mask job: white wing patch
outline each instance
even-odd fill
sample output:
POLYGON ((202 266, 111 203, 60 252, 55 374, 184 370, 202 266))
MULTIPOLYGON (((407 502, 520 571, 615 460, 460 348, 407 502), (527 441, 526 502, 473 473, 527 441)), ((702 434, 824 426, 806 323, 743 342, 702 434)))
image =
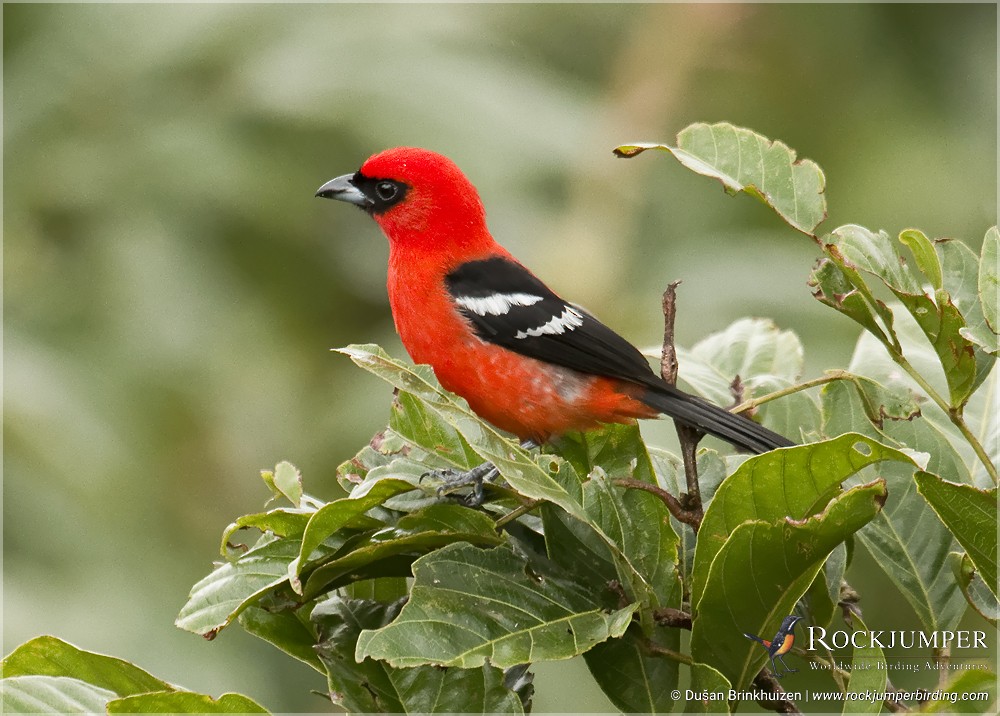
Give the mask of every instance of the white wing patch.
POLYGON ((583 325, 583 318, 581 314, 571 306, 567 306, 560 316, 556 316, 540 326, 523 331, 518 331, 514 338, 521 339, 529 337, 538 337, 544 334, 557 335, 576 328, 583 325))
POLYGON ((491 315, 498 316, 507 314, 512 306, 530 306, 543 300, 543 297, 525 293, 515 293, 505 294, 498 293, 482 297, 458 296, 454 299, 459 305, 481 316, 491 315))

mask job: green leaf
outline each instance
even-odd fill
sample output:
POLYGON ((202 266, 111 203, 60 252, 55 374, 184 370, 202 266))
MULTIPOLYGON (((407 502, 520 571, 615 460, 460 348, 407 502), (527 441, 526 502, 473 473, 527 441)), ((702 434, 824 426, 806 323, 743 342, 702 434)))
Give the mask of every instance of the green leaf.
MULTIPOLYGON (((935 290, 932 296, 924 291, 919 280, 904 263, 887 234, 881 231, 876 233, 854 224, 837 228, 823 239, 824 250, 838 265, 851 282, 865 297, 871 306, 879 307, 859 272, 863 271, 879 278, 903 304, 916 321, 934 349, 944 373, 949 392, 950 405, 961 407, 984 377, 982 360, 977 366, 976 352, 972 343, 961 334, 966 327, 966 320, 946 289, 935 290)), ((942 264, 943 284, 948 287, 955 272, 942 264)), ((889 309, 883 306, 878 312, 884 323, 889 309)), ((874 334, 885 344, 885 334, 880 331, 874 334)), ((898 341, 893 335, 890 339, 898 345, 898 341)))
POLYGON ((569 462, 579 475, 588 475, 599 466, 610 478, 630 478, 653 483, 655 478, 647 449, 638 426, 634 424, 608 424, 592 430, 567 434, 558 439, 555 444, 559 455, 569 462))
POLYGON ((924 713, 956 714, 960 713, 979 714, 995 714, 997 710, 996 696, 997 692, 997 675, 986 669, 971 669, 958 673, 942 690, 944 695, 941 699, 925 702, 919 710, 924 713), (964 699, 969 693, 988 693, 988 698, 974 701, 964 699), (947 695, 951 695, 955 700, 951 700, 947 695))
POLYGON ((898 421, 910 421, 921 415, 921 409, 916 396, 913 391, 904 386, 887 387, 870 378, 853 374, 849 380, 857 392, 867 419, 878 428, 884 428, 886 419, 898 421))
POLYGON ((994 366, 998 349, 998 337, 990 328, 986 320, 978 286, 978 280, 980 272, 979 257, 963 242, 950 239, 941 239, 936 242, 936 248, 941 257, 944 288, 951 300, 961 313, 965 324, 959 331, 960 335, 972 344, 976 367, 976 376, 971 390, 976 389, 986 378, 994 366))
POLYGON ((261 707, 246 697, 228 693, 216 701, 209 697, 180 690, 130 663, 121 659, 82 650, 54 637, 44 636, 26 642, 5 658, 2 667, 4 677, 0 684, 3 712, 8 713, 246 713, 267 713, 261 707))
POLYGON ((239 624, 247 632, 272 644, 282 651, 325 674, 325 670, 315 652, 316 637, 295 611, 273 611, 257 606, 249 606, 238 617, 239 624))
POLYGON ((389 425, 391 430, 413 446, 418 446, 428 453, 447 461, 448 466, 463 470, 473 467, 481 461, 458 431, 417 397, 407 392, 400 391, 393 402, 389 425))
POLYGON ((808 284, 813 290, 814 298, 842 313, 861 325, 884 345, 888 347, 897 344, 892 330, 893 318, 892 312, 872 296, 867 286, 857 272, 842 266, 842 258, 838 253, 834 253, 834 259, 824 258, 819 261, 810 276, 808 284))
POLYGON ((40 636, 22 644, 7 656, 0 665, 4 678, 26 676, 72 677, 119 696, 124 696, 151 691, 169 690, 174 687, 132 664, 121 659, 83 650, 53 636, 40 636))
POLYGON ((835 259, 840 258, 842 267, 864 271, 869 274, 881 279, 891 290, 912 296, 925 295, 918 279, 901 259, 888 234, 883 231, 874 232, 864 227, 850 224, 839 227, 823 238, 824 247, 835 259), (830 248, 836 248, 837 252, 831 252, 830 248))
POLYGON ((233 534, 242 529, 254 528, 264 532, 270 532, 281 537, 301 538, 311 517, 315 513, 315 509, 309 508, 279 508, 268 512, 245 515, 239 518, 225 529, 222 536, 221 551, 222 556, 228 557, 232 547, 230 543, 233 534))
POLYGON ((217 699, 206 695, 189 692, 161 692, 132 696, 112 701, 107 704, 107 713, 174 713, 209 714, 214 713, 223 714, 270 713, 251 699, 243 695, 231 693, 224 694, 217 699))
POLYGON ((681 592, 676 567, 678 559, 678 537, 671 527, 667 508, 661 500, 646 491, 612 486, 601 471, 594 471, 592 479, 585 484, 585 505, 603 534, 610 536, 620 548, 616 555, 625 564, 619 566, 619 580, 631 587, 629 596, 642 602, 642 607, 679 606, 681 592))
POLYGON ((407 513, 438 503, 440 499, 436 494, 433 479, 429 471, 446 466, 440 461, 428 454, 417 454, 415 450, 407 452, 404 457, 390 458, 386 464, 371 468, 359 483, 350 486, 350 493, 348 497, 354 498, 366 495, 375 484, 388 479, 405 481, 410 484, 412 490, 401 492, 387 498, 382 504, 385 509, 407 513))
POLYGON ((697 343, 689 350, 679 349, 679 377, 699 394, 718 404, 732 403, 731 383, 738 376, 749 386, 757 376, 771 376, 793 382, 801 377, 804 361, 802 345, 796 334, 788 330, 780 330, 770 319, 747 318, 736 321, 721 331, 711 334, 697 343))
MULTIPOLYGON (((934 516, 928 504, 916 491, 911 465, 888 463, 880 467, 878 474, 886 481, 891 497, 882 512, 859 532, 859 539, 872 554, 877 564, 897 586, 914 609, 927 631, 954 628, 964 609, 964 601, 948 571, 945 563, 954 545, 953 535, 934 516)), ((820 397, 828 420, 825 430, 834 434, 862 422, 872 434, 888 441, 868 423, 856 393, 841 382, 826 385, 820 397)), ((886 422, 886 431, 896 432, 902 429, 918 429, 919 440, 907 443, 912 448, 924 452, 935 431, 921 418, 910 422, 886 422)), ((944 439, 942 445, 930 455, 931 470, 946 464, 948 440, 944 439)))
POLYGON ((579 493, 579 478, 556 480, 552 475, 559 475, 558 458, 544 455, 542 461, 556 466, 555 470, 543 470, 527 451, 504 437, 494 428, 477 417, 462 399, 443 390, 437 382, 429 365, 411 366, 390 357, 378 346, 370 344, 349 346, 337 350, 351 358, 357 365, 382 378, 400 390, 411 393, 422 400, 460 433, 478 455, 495 465, 505 480, 522 495, 534 499, 543 499, 555 503, 579 519, 586 521, 579 493))
MULTIPOLYGON (((910 448, 931 455, 926 469, 951 481, 988 486, 993 484, 979 458, 946 413, 936 403, 925 401, 921 405, 922 420, 886 423, 882 432, 910 448)), ((995 406, 1000 371, 993 370, 985 383, 978 388, 964 407, 963 414, 969 427, 989 453, 995 464, 1000 457, 1000 424, 995 406)), ((922 394, 922 390, 869 335, 861 334, 848 370, 870 377, 893 390, 903 386, 922 394)), ((944 387, 936 354, 928 344, 916 322, 904 311, 900 311, 896 332, 909 362, 939 390, 944 387)), ((824 414, 836 422, 838 431, 843 431, 845 423, 840 412, 845 407, 839 404, 834 411, 824 407, 824 414)))
POLYGON ((349 598, 390 603, 408 595, 408 586, 406 578, 396 577, 384 577, 354 582, 342 588, 342 594, 349 598))
POLYGON ((565 659, 585 652, 595 644, 625 632, 635 605, 610 612, 604 610, 577 580, 519 556, 507 547, 484 550, 465 544, 453 544, 418 559, 413 565, 414 580, 409 600, 394 623, 376 630, 364 630, 359 637, 356 658, 381 659, 396 667, 432 664, 470 668, 482 666, 486 660, 500 668, 541 660, 565 659))
POLYGON ((838 607, 840 596, 840 588, 846 569, 848 552, 846 543, 842 543, 835 548, 824 564, 823 568, 819 573, 809 588, 804 601, 808 610, 807 615, 813 625, 826 627, 831 623, 835 615, 839 612, 838 607))
POLYGON ((357 662, 355 656, 358 638, 364 629, 378 629, 387 625, 399 612, 399 605, 389 605, 377 602, 332 597, 316 606, 311 615, 322 637, 317 654, 327 669, 331 693, 334 702, 349 711, 367 713, 437 713, 441 712, 492 713, 523 713, 521 697, 504 684, 503 672, 487 663, 477 669, 443 668, 428 666, 400 669, 370 658, 357 662))
MULTIPOLYGON (((881 694, 885 692, 887 681, 887 670, 882 649, 870 639, 863 639, 866 645, 853 647, 851 669, 842 714, 879 714, 882 709, 882 699, 872 698, 871 694, 881 694)), ((868 628, 855 613, 851 618, 861 627, 855 631, 867 632, 868 628)))
POLYGON ((588 522, 577 521, 559 510, 543 510, 547 551, 551 558, 570 572, 591 575, 587 582, 593 584, 607 583, 608 579, 618 579, 624 586, 630 598, 641 602, 643 607, 679 606, 680 592, 676 569, 678 537, 671 527, 668 511, 662 501, 648 492, 614 486, 611 479, 632 479, 652 484, 655 480, 652 464, 638 427, 634 425, 606 425, 600 429, 567 437, 559 442, 560 451, 579 473, 592 476, 583 485, 583 505, 588 517, 588 522), (613 548, 607 545, 606 539, 613 541, 613 548))
POLYGON ((927 278, 935 290, 943 288, 943 281, 941 264, 933 243, 928 239, 924 233, 916 229, 908 229, 900 233, 899 241, 908 247, 913 254, 919 269, 927 278))
POLYGON ((106 703, 118 697, 114 692, 93 685, 79 679, 62 676, 48 676, 37 675, 9 677, 0 680, 0 706, 3 713, 25 714, 30 713, 69 714, 82 714, 105 713, 106 703))
MULTIPOLYGON (((873 483, 856 487, 833 498, 822 513, 802 520, 787 518, 775 522, 745 521, 735 528, 713 560, 693 621, 691 639, 691 655, 697 662, 713 664, 737 689, 746 686, 767 660, 767 653, 742 635, 746 632, 761 635, 774 634, 781 620, 792 611, 833 549, 874 517, 887 499, 885 485, 880 479, 873 483)), ((712 506, 719 504, 718 496, 712 506)))
POLYGON ((301 474, 295 466, 286 460, 278 463, 273 471, 261 471, 261 477, 272 491, 276 497, 283 497, 289 500, 294 507, 300 507, 303 491, 301 474))
POLYGON ((912 459, 904 454, 854 432, 826 441, 786 448, 750 458, 722 483, 705 513, 698 535, 691 589, 691 603, 697 605, 704 591, 713 561, 735 529, 748 520, 760 520, 774 523, 785 518, 800 520, 823 511, 829 501, 841 492, 840 483, 867 466, 884 461, 899 461, 913 467, 912 459))
MULTIPOLYGON (((803 368, 803 347, 794 332, 779 330, 771 320, 749 318, 736 321, 721 332, 711 334, 688 350, 678 349, 680 379, 700 395, 719 405, 731 404, 734 400, 732 385, 737 377, 743 386, 743 399, 754 398, 793 385, 800 378, 803 368)), ((762 406, 759 410, 762 423, 780 433, 795 436, 817 430, 820 422, 818 406, 808 394, 800 392, 762 406)))
MULTIPOLYGON (((709 449, 700 449, 696 458, 703 508, 707 509, 711 502, 717 489, 729 472, 733 471, 744 459, 743 455, 722 457, 717 451, 709 449)), ((658 486, 676 496, 686 492, 686 481, 682 459, 664 450, 656 448, 649 448, 650 456, 655 468, 658 486)), ((680 536, 682 547, 679 554, 678 571, 683 584, 689 587, 696 543, 696 536, 691 526, 680 522, 671 515, 670 520, 674 532, 680 536)))
POLYGON ((992 591, 988 588, 967 554, 954 552, 949 555, 952 570, 962 592, 970 606, 982 617, 996 627, 1000 618, 1000 604, 992 591))
POLYGON ((930 473, 919 471, 914 476, 919 491, 962 546, 995 596, 997 595, 997 563, 998 543, 996 530, 998 522, 997 489, 980 490, 970 485, 950 482, 930 473))
POLYGON ((234 562, 223 564, 193 586, 188 600, 174 622, 179 628, 212 638, 250 605, 271 589, 287 581, 289 564, 298 556, 300 545, 299 540, 276 538, 265 534, 252 549, 234 562))
POLYGON ((672 710, 674 699, 670 692, 678 686, 679 662, 654 653, 648 644, 652 640, 659 646, 678 651, 680 644, 680 631, 675 629, 660 629, 651 637, 645 637, 638 624, 632 624, 623 636, 611 639, 596 645, 583 655, 591 674, 602 690, 616 707, 627 713, 666 713, 672 710))
MULTIPOLYGON (((729 681, 718 670, 706 664, 694 663, 691 667, 691 690, 697 694, 727 694, 732 687, 729 681)), ((720 701, 708 699, 693 699, 686 702, 684 712, 689 713, 730 714, 729 700, 724 699, 720 701)))
MULTIPOLYGON (((291 565, 291 574, 298 578, 311 554, 329 537, 344 527, 352 520, 395 495, 412 490, 413 486, 404 480, 394 479, 383 479, 370 485, 366 493, 332 501, 321 508, 311 516, 302 537, 299 555, 291 565)), ((291 584, 301 594, 301 585, 297 579, 291 584)))
POLYGON ((826 218, 825 178, 821 169, 812 160, 798 160, 795 152, 780 141, 773 141, 755 132, 726 123, 707 124, 696 123, 682 130, 677 138, 677 148, 662 144, 644 143, 619 146, 614 152, 621 157, 632 157, 648 149, 658 149, 671 154, 686 167, 700 174, 718 179, 729 193, 744 192, 757 198, 777 212, 780 217, 794 228, 808 235, 826 218))
MULTIPOLYGON (((512 488, 525 497, 552 502, 580 521, 590 524, 611 548, 620 564, 629 562, 612 537, 606 535, 587 513, 583 503, 582 482, 571 464, 554 455, 541 455, 535 458, 517 444, 503 437, 495 428, 478 418, 461 398, 443 390, 437 382, 430 367, 425 365, 411 366, 391 358, 377 345, 363 345, 338 349, 360 366, 385 380, 400 390, 412 393, 457 430, 476 453, 494 465, 512 488)), ((630 578, 641 580, 639 571, 632 568, 630 578)))
POLYGON ((987 231, 983 242, 979 264, 978 290, 985 321, 994 334, 1000 333, 1000 321, 997 314, 998 308, 998 285, 1000 281, 998 277, 998 242, 1000 242, 1000 233, 995 225, 987 231))
POLYGON ((435 504, 400 518, 395 527, 387 527, 358 537, 345 548, 310 565, 302 594, 309 599, 346 581, 355 581, 363 575, 370 577, 398 577, 401 566, 409 574, 408 566, 416 557, 452 543, 463 542, 489 547, 503 544, 504 538, 497 533, 493 520, 486 514, 455 504, 435 504))

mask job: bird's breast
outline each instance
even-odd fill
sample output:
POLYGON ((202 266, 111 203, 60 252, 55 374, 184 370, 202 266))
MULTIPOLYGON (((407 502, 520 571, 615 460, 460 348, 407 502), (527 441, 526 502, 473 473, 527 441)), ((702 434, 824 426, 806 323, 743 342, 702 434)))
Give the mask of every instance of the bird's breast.
POLYGON ((395 326, 405 348, 414 362, 431 365, 444 388, 465 398, 474 412, 492 424, 523 439, 529 438, 541 442, 570 430, 585 430, 604 422, 623 422, 636 417, 651 417, 655 412, 634 398, 632 386, 610 378, 588 374, 526 356, 480 338, 469 320, 465 318, 443 284, 420 284, 408 281, 405 266, 391 267, 388 288, 395 326))

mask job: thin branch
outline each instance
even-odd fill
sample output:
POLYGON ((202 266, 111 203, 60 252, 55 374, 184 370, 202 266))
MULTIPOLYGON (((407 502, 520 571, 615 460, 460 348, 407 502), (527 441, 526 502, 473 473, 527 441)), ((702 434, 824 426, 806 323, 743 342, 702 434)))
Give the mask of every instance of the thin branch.
POLYGON ((987 472, 995 484, 999 481, 996 467, 991 460, 988 454, 981 443, 968 426, 960 412, 956 410, 948 410, 949 417, 966 439, 972 447, 977 456, 986 468, 987 472))
POLYGON ((998 482, 997 468, 994 464, 978 439, 965 422, 960 409, 952 407, 909 362, 901 352, 896 353, 890 351, 891 356, 944 412, 967 440, 982 463, 994 483, 998 482))
POLYGON ((938 671, 939 677, 938 687, 942 689, 946 688, 949 679, 951 675, 949 671, 949 667, 951 659, 951 647, 933 648, 932 658, 938 671))
POLYGON ((650 640, 646 640, 645 644, 645 648, 652 654, 665 657, 673 661, 690 665, 694 664, 693 658, 689 655, 658 645, 650 640))
POLYGON ((674 334, 676 313, 676 288, 682 282, 678 280, 670 283, 662 296, 662 310, 664 318, 664 331, 660 364, 660 373, 662 378, 671 385, 676 385, 679 365, 676 351, 674 334))
POLYGON ((653 620, 660 626, 678 628, 688 630, 692 630, 692 617, 689 613, 676 609, 668 607, 661 607, 653 610, 653 620))
POLYGON ((507 513, 498 518, 495 522, 495 528, 499 529, 510 522, 515 520, 533 510, 545 501, 541 499, 535 499, 524 503, 507 513))
POLYGON ((854 380, 854 375, 848 372, 840 369, 827 371, 823 376, 790 386, 759 397, 744 401, 729 410, 734 413, 741 413, 750 411, 768 402, 805 390, 839 380, 854 380))
POLYGON ((802 713, 790 698, 770 671, 764 668, 757 675, 752 683, 759 689, 777 697, 776 699, 761 699, 756 702, 764 708, 778 713, 793 714, 798 714, 802 713))
MULTIPOLYGON (((697 445, 704 434, 696 429, 682 424, 675 421, 675 427, 679 440, 686 481, 686 494, 682 495, 683 503, 682 508, 693 515, 693 519, 682 519, 697 532, 703 513, 697 469, 697 445)), ((676 289, 681 281, 674 281, 669 284, 663 295, 662 306, 664 321, 664 335, 660 362, 662 378, 670 385, 676 385, 678 370, 678 363, 674 337, 674 329, 676 313, 676 289)))
POLYGON ((668 510, 677 520, 689 525, 696 531, 700 526, 702 515, 698 512, 685 508, 675 496, 659 487, 650 483, 629 478, 612 480, 612 484, 628 489, 637 489, 646 491, 654 495, 664 502, 668 510))

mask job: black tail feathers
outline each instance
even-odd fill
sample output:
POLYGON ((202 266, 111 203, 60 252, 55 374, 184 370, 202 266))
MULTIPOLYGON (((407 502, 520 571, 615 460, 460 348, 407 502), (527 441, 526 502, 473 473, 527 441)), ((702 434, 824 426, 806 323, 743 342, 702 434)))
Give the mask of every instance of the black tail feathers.
POLYGON ((747 633, 742 634, 747 638, 753 641, 760 643, 766 647, 767 645, 761 638, 755 635, 747 633))
POLYGON ((739 448, 758 454, 777 448, 795 445, 793 441, 760 425, 752 420, 729 412, 700 398, 685 393, 664 383, 663 385, 648 389, 638 398, 644 403, 677 421, 724 440, 739 448))

